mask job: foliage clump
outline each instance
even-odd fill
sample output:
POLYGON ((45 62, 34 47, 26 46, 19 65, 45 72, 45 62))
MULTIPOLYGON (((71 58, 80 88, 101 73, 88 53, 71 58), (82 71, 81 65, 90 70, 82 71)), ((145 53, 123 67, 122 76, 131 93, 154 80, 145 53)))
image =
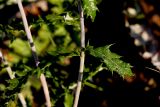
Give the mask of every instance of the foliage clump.
MULTIPOLYGON (((6 25, 0 25, 0 40, 2 45, 1 49, 6 59, 9 63, 7 66, 11 66, 16 78, 11 80, 6 76, 4 77, 6 73, 6 67, 4 64, 1 64, 0 76, 3 76, 0 80, 4 79, 2 83, 0 83, 0 92, 2 95, 0 98, 0 105, 9 105, 16 106, 20 105, 18 100, 17 93, 22 92, 30 107, 33 103, 39 103, 33 100, 36 96, 32 95, 36 93, 41 93, 41 85, 38 79, 41 73, 44 73, 48 81, 51 100, 53 106, 60 106, 71 107, 73 104, 74 95, 74 91, 76 87, 76 80, 75 75, 78 73, 74 73, 78 70, 79 59, 81 51, 83 51, 89 55, 94 57, 92 59, 99 60, 98 67, 92 68, 85 68, 84 71, 85 71, 83 84, 94 88, 97 86, 88 82, 96 74, 103 69, 106 69, 112 72, 114 71, 118 73, 122 77, 129 76, 133 75, 131 71, 131 65, 121 60, 119 55, 115 54, 110 51, 110 45, 102 47, 94 48, 93 46, 89 46, 84 49, 80 49, 80 34, 79 36, 80 28, 80 21, 78 13, 78 9, 73 12, 70 9, 70 7, 77 8, 77 7, 72 0, 64 1, 66 0, 48 0, 49 9, 44 16, 32 16, 30 20, 32 34, 39 58, 40 62, 39 67, 35 67, 31 55, 31 51, 25 36, 26 35, 21 22, 18 18, 14 16, 13 20, 6 25), (59 102, 63 100, 63 104, 59 102), (89 75, 85 75, 89 72, 89 75), (94 69, 96 71, 91 71, 94 69)), ((84 9, 85 15, 90 17, 92 21, 94 21, 98 10, 96 0, 82 0, 84 9)), ((39 106, 44 105, 46 101, 42 101, 39 106)), ((24 1, 30 4, 33 2, 24 1)))

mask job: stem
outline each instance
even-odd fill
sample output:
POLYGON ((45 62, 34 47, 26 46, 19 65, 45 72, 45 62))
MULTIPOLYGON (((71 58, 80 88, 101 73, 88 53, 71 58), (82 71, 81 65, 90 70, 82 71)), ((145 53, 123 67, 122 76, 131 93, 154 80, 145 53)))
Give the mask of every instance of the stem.
MULTIPOLYGON (((11 68, 8 64, 7 59, 6 61, 1 51, 0 49, 0 58, 1 58, 3 63, 7 66, 6 69, 10 78, 10 79, 14 79, 15 77, 14 73, 13 73, 11 68)), ((22 107, 27 107, 25 99, 22 93, 18 93, 18 97, 22 105, 22 107)))
POLYGON ((43 73, 42 72, 40 78, 42 85, 45 96, 46 102, 47 107, 51 107, 50 97, 49 93, 46 79, 43 73))
POLYGON ((102 65, 102 64, 98 66, 95 71, 90 71, 92 72, 88 74, 90 75, 86 78, 85 77, 84 83, 88 81, 86 80, 89 80, 95 76, 98 72, 103 70, 106 69, 107 71, 107 68, 103 68, 102 65))
MULTIPOLYGON (((27 34, 27 37, 31 48, 32 54, 34 58, 36 67, 38 67, 39 63, 40 63, 38 59, 38 57, 36 53, 36 49, 34 44, 33 41, 32 37, 28 24, 27 20, 23 7, 21 0, 17 0, 18 5, 22 18, 26 34, 27 34)), ((40 75, 40 80, 43 88, 46 100, 46 103, 47 107, 51 107, 50 96, 49 95, 49 91, 47 85, 46 79, 43 73, 40 75)))
POLYGON ((84 67, 85 55, 84 49, 85 47, 85 33, 84 22, 84 18, 82 5, 81 0, 78 0, 78 5, 80 16, 80 20, 81 32, 81 36, 80 34, 81 38, 81 49, 82 47, 80 58, 80 65, 79 72, 78 76, 77 87, 75 95, 74 103, 73 107, 77 107, 78 105, 79 98, 82 84, 83 74, 84 67))
POLYGON ((1 58, 3 63, 7 66, 6 69, 10 78, 10 79, 14 79, 15 77, 14 73, 13 73, 11 68, 8 64, 8 63, 5 59, 0 49, 0 58, 1 58))
POLYGON ((27 107, 26 101, 25 100, 22 94, 23 93, 18 93, 18 96, 23 107, 27 107))
POLYGON ((81 89, 83 76, 84 62, 85 56, 84 52, 81 52, 80 61, 80 67, 78 76, 77 87, 75 95, 74 106, 72 107, 77 107, 78 105, 79 98, 81 89))
POLYGON ((28 40, 31 48, 32 54, 34 58, 36 66, 37 68, 38 66, 39 62, 40 63, 38 59, 38 56, 36 54, 36 50, 35 46, 33 42, 32 36, 29 28, 27 20, 23 7, 21 0, 17 0, 18 5, 22 18, 22 19, 24 26, 27 37, 28 40))

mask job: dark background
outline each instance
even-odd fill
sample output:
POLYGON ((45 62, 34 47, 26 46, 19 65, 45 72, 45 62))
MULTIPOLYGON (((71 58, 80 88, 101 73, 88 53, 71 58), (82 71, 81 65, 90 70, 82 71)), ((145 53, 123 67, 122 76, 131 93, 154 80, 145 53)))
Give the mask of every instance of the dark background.
POLYGON ((86 36, 89 40, 90 44, 98 47, 103 46, 107 44, 114 44, 111 48, 112 51, 117 53, 123 57, 122 59, 130 63, 133 67, 133 71, 136 75, 133 77, 133 81, 129 82, 113 73, 113 75, 109 72, 104 71, 95 77, 95 81, 99 85, 104 87, 104 91, 102 92, 97 91, 93 89, 86 87, 85 88, 81 95, 80 100, 80 107, 119 107, 117 106, 124 107, 146 107, 144 106, 151 107, 159 107, 160 105, 160 98, 159 100, 160 91, 159 82, 160 74, 154 71, 146 69, 146 67, 150 67, 154 68, 150 62, 150 60, 145 60, 138 54, 138 50, 135 45, 134 47, 133 38, 132 39, 129 34, 129 30, 125 27, 124 17, 125 18, 124 14, 122 12, 124 8, 124 2, 126 2, 126 0, 102 0, 102 4, 98 5, 99 11, 97 14, 96 18, 94 23, 87 23, 87 26, 89 30, 86 36), (157 88, 151 88, 148 92, 143 89, 148 85, 147 81, 152 78, 156 79, 157 84, 157 88), (111 78, 112 79, 112 83, 108 82, 107 78, 111 78))

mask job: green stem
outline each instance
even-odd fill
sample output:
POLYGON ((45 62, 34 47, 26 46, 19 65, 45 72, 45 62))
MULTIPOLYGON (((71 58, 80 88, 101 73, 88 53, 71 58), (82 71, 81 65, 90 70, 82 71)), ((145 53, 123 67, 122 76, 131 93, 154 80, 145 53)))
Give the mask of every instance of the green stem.
POLYGON ((98 89, 99 91, 103 91, 103 88, 102 87, 98 87, 98 86, 89 82, 84 82, 85 85, 95 89, 98 89))
POLYGON ((102 64, 96 68, 96 71, 90 73, 88 77, 86 78, 85 78, 84 82, 85 82, 90 79, 94 76, 100 71, 104 69, 103 67, 102 69, 102 64))

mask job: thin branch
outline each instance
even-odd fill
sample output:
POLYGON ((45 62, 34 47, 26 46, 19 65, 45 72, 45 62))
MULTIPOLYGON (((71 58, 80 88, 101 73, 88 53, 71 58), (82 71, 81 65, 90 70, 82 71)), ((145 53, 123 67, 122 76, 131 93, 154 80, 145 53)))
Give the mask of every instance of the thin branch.
POLYGON ((152 71, 156 71, 154 72, 160 73, 160 71, 153 68, 147 67, 144 68, 148 69, 152 71))
POLYGON ((11 68, 8 64, 7 59, 6 61, 1 51, 0 49, 0 58, 1 58, 3 63, 7 66, 6 69, 10 78, 10 79, 14 79, 15 77, 14 73, 13 73, 11 68))
POLYGON ((103 68, 102 65, 102 64, 98 66, 95 71, 90 73, 88 77, 84 79, 84 83, 88 81, 86 80, 89 80, 95 76, 98 72, 104 70, 102 69, 106 69, 107 68, 103 68))
POLYGON ((40 77, 41 82, 43 87, 43 90, 45 95, 46 103, 47 107, 51 107, 50 97, 48 88, 46 79, 43 73, 42 73, 40 77))
POLYGON ((23 107, 27 107, 27 106, 26 102, 22 93, 18 93, 18 96, 23 107))
POLYGON ((78 105, 79 98, 82 84, 83 74, 84 67, 85 55, 84 49, 85 47, 85 33, 84 22, 84 18, 82 5, 81 0, 78 0, 78 5, 80 16, 80 20, 81 32, 81 36, 80 34, 81 38, 81 49, 82 47, 80 58, 80 65, 79 72, 78 76, 77 87, 76 91, 75 96, 73 107, 77 107, 78 105))
MULTIPOLYGON (((31 48, 32 54, 34 58, 36 67, 38 67, 39 63, 40 63, 38 59, 38 57, 36 53, 36 49, 34 44, 33 41, 32 37, 28 24, 27 20, 23 7, 21 0, 17 0, 18 5, 22 18, 26 34, 27 34, 27 37, 31 48)), ((46 103, 47 107, 51 107, 51 105, 49 93, 47 85, 46 79, 43 73, 40 75, 40 80, 43 88, 46 100, 46 103)))
MULTIPOLYGON (((14 79, 15 77, 14 73, 13 73, 11 68, 8 64, 8 61, 6 60, 5 59, 0 49, 0 58, 1 58, 3 63, 7 66, 6 69, 10 78, 10 79, 14 79)), ((22 105, 22 107, 27 107, 25 99, 22 93, 18 93, 18 97, 22 105)))
POLYGON ((23 7, 21 0, 17 0, 18 5, 22 18, 22 19, 24 26, 27 37, 28 40, 31 48, 32 54, 34 58, 36 66, 37 68, 39 64, 40 63, 38 59, 38 56, 36 54, 36 50, 32 37, 31 32, 29 28, 27 20, 23 7))

